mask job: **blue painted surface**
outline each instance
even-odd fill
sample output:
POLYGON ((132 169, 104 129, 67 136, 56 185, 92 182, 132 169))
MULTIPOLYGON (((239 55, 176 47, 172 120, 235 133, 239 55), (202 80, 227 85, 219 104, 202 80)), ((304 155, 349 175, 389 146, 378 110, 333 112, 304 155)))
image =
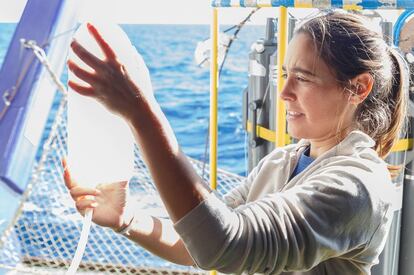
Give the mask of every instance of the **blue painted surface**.
MULTIPOLYGON (((0 236, 8 226, 15 214, 19 206, 21 200, 20 195, 24 190, 32 168, 34 154, 37 149, 37 144, 31 144, 23 135, 25 125, 24 120, 28 119, 28 110, 24 109, 29 106, 33 98, 31 92, 38 76, 40 67, 38 63, 34 63, 28 68, 27 73, 10 107, 5 115, 0 121, 0 192, 1 196, 0 205, 0 236)), ((2 66, 0 73, 0 91, 1 95, 16 83, 20 76, 21 71, 32 62, 32 54, 20 48, 20 38, 33 39, 42 43, 46 41, 54 26, 55 21, 62 2, 54 1, 47 3, 43 2, 43 8, 40 1, 28 1, 20 22, 16 28, 2 66), (37 26, 36 31, 33 31, 33 26, 37 26)), ((7 106, 2 99, 0 102, 0 111, 7 106)))
MULTIPOLYGON (((0 91, 2 94, 11 87, 13 87, 21 76, 22 71, 28 66, 27 72, 20 86, 16 95, 2 120, 0 120, 0 179, 16 193, 23 193, 33 163, 34 157, 38 144, 33 144, 24 136, 25 122, 30 112, 29 107, 35 95, 32 93, 34 84, 39 76, 41 67, 31 51, 22 49, 20 43, 21 38, 38 41, 36 42, 40 45, 46 44, 55 26, 55 22, 58 17, 63 0, 46 1, 38 0, 28 1, 20 21, 16 29, 11 43, 0 73, 0 91)), ((0 111, 7 107, 4 101, 0 101, 0 111)))
POLYGON ((294 6, 294 0, 272 0, 271 2, 272 6, 282 6, 289 7, 294 6))
MULTIPOLYGON (((41 137, 35 133, 41 133, 46 123, 48 111, 54 96, 55 88, 43 84, 50 81, 48 75, 34 58, 33 51, 20 48, 20 38, 35 40, 40 45, 44 44, 61 29, 68 29, 67 24, 73 27, 74 22, 73 7, 77 1, 73 1, 59 0, 48 1, 36 0, 27 1, 26 7, 12 37, 9 41, 11 41, 0 72, 0 94, 14 85, 21 75, 21 71, 27 67, 27 72, 15 97, 5 115, 0 121, 0 236, 10 223, 21 202, 21 195, 25 189, 32 171, 36 153, 39 148, 41 137), (49 100, 50 105, 46 105, 49 100), (39 108, 44 108, 40 112, 39 108)), ((45 48, 51 55, 62 57, 66 48, 59 43, 69 44, 66 40, 62 39, 58 41, 50 41, 45 48)), ((60 75, 64 62, 64 58, 51 62, 52 68, 62 67, 56 72, 60 75)), ((6 106, 1 99, 0 104, 0 111, 6 106)))
POLYGON ((398 1, 397 2, 397 8, 402 9, 414 9, 414 5, 413 0, 400 0, 398 1))
POLYGON ((339 8, 343 7, 343 0, 332 0, 332 7, 337 8, 339 8))
POLYGON ((362 0, 362 3, 359 5, 367 9, 379 9, 394 8, 396 7, 396 3, 392 3, 390 4, 388 3, 384 4, 384 2, 376 0, 362 0))
MULTIPOLYGON (((64 62, 64 56, 69 43, 70 36, 56 40, 51 39, 56 32, 73 28, 75 23, 74 8, 78 8, 78 1, 55 0, 51 1, 33 0, 28 2, 14 33, 0 73, 0 95, 12 87, 17 86, 16 94, 0 123, 0 177, 1 183, 17 194, 22 194, 26 187, 41 138, 41 131, 45 125, 47 117, 47 112, 51 105, 56 89, 44 84, 49 77, 45 69, 35 57, 32 50, 23 48, 20 41, 23 38, 27 40, 33 40, 49 54, 51 66, 57 74, 61 73, 64 62), (58 60, 52 56, 59 56, 58 60)), ((5 101, 0 100, 0 111, 7 107, 5 101)))

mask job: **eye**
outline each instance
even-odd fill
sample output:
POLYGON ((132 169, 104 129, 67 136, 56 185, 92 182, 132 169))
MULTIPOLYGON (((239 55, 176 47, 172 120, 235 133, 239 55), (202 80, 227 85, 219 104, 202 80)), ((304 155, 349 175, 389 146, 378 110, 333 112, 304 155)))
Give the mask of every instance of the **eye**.
POLYGON ((283 79, 287 79, 288 76, 286 72, 283 72, 281 76, 283 79))
POLYGON ((310 81, 298 75, 297 74, 295 78, 297 78, 295 79, 301 82, 308 82, 310 81))

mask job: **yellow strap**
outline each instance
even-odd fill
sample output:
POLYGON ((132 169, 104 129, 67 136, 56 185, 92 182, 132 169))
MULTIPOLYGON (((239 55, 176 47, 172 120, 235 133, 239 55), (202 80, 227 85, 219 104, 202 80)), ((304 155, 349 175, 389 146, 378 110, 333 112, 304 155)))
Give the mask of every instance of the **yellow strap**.
POLYGON ((312 0, 294 0, 294 7, 297 8, 313 8, 313 5, 312 0))
MULTIPOLYGON (((257 136, 267 141, 271 142, 276 143, 276 135, 275 131, 266 128, 259 125, 257 125, 256 130, 256 132, 257 136)), ((394 145, 391 150, 391 152, 395 152, 408 151, 413 149, 413 140, 414 139, 411 138, 407 139, 401 139, 397 141, 394 145)), ((252 131, 252 125, 250 121, 248 121, 247 124, 247 132, 251 133, 252 131)), ((289 140, 290 138, 288 134, 285 135, 286 140, 289 140)))
POLYGON ((351 10, 358 11, 363 10, 363 7, 360 6, 356 4, 344 4, 343 7, 344 10, 351 10))
POLYGON ((401 139, 397 141, 391 149, 391 152, 395 152, 408 151, 413 149, 413 138, 408 138, 410 139, 401 139))
MULTIPOLYGON (((276 143, 276 135, 275 131, 268 129, 259 125, 257 125, 256 128, 256 132, 257 136, 267 141, 271 142, 276 143)), ((248 120, 247 125, 247 132, 251 133, 252 131, 252 125, 248 120)), ((287 134, 285 134, 285 140, 286 144, 289 144, 290 142, 290 136, 287 134)))

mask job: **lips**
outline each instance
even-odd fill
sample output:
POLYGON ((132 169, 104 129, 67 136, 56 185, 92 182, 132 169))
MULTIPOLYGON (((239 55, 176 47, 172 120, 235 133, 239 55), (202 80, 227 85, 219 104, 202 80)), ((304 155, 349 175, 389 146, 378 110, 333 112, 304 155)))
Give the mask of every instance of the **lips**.
POLYGON ((303 116, 304 116, 304 114, 299 112, 293 111, 287 111, 287 117, 285 117, 289 120, 299 118, 303 116))
POLYGON ((287 114, 295 116, 296 115, 302 115, 304 114, 299 112, 293 111, 287 111, 287 114))

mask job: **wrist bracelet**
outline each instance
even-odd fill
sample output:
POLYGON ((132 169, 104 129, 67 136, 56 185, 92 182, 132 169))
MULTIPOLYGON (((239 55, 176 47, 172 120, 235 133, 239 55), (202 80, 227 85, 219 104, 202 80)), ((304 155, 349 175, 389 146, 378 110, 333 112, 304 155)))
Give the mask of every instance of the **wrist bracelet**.
POLYGON ((123 228, 120 229, 116 231, 119 234, 123 235, 127 233, 132 227, 133 222, 134 220, 134 216, 133 216, 129 224, 123 228))

